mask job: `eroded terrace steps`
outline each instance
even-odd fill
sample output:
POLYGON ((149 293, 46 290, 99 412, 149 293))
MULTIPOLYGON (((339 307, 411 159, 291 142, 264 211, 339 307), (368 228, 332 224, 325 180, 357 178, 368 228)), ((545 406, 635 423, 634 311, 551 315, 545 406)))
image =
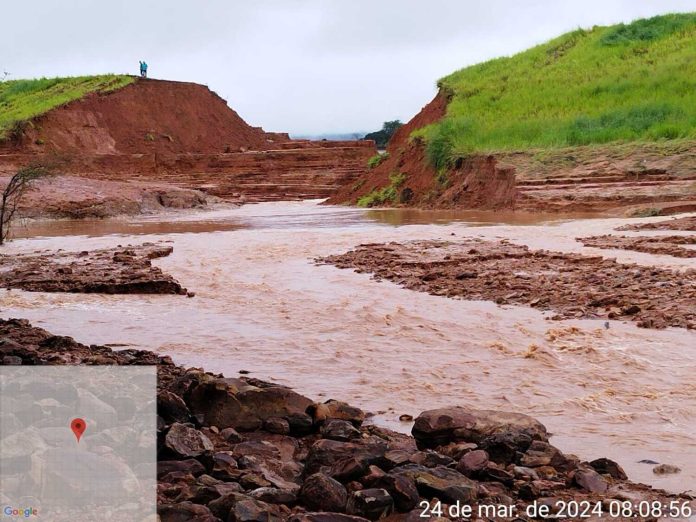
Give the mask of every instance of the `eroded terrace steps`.
POLYGON ((597 210, 606 209, 613 201, 621 201, 621 205, 645 205, 683 201, 694 199, 694 188, 696 180, 696 173, 685 176, 676 176, 662 170, 654 170, 646 172, 624 173, 599 173, 573 177, 560 175, 539 179, 516 179, 516 185, 519 194, 516 207, 522 209, 535 209, 546 208, 550 210, 597 210))

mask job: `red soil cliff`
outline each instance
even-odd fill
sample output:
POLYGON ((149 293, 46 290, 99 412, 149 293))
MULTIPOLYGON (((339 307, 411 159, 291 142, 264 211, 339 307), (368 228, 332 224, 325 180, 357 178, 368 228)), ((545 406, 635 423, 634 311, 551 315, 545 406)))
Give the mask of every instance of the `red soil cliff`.
POLYGON ((267 132, 249 125, 217 95, 204 86, 191 83, 140 79, 122 89, 104 94, 95 93, 51 111, 33 120, 19 139, 0 145, 0 175, 10 173, 20 165, 58 155, 66 173, 99 180, 161 182, 187 188, 199 189, 221 197, 240 197, 254 201, 329 197, 339 185, 353 181, 362 171, 367 160, 376 150, 373 142, 317 142, 291 140, 287 134, 267 132))

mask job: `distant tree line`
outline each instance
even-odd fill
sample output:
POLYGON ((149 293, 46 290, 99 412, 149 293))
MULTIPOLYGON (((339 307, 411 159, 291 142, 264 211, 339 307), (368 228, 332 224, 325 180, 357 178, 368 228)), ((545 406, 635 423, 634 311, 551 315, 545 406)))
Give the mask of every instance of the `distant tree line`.
POLYGON ((368 140, 374 140, 377 147, 382 149, 386 147, 387 144, 393 135, 403 124, 400 120, 385 121, 381 130, 366 134, 363 139, 368 140))

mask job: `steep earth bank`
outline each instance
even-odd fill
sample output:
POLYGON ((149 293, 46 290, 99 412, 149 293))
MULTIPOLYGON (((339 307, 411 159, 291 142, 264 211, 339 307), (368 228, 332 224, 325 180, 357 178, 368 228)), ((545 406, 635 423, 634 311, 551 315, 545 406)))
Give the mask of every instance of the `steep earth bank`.
MULTIPOLYGON (((534 503, 548 506, 549 513, 558 513, 569 501, 585 502, 590 514, 642 502, 658 501, 668 509, 674 508, 675 519, 687 518, 694 505, 691 494, 672 495, 629 481, 619 465, 605 457, 587 463, 552 446, 545 426, 524 414, 456 407, 425 411, 416 418, 411 437, 365 424, 366 412, 334 399, 319 404, 283 386, 248 378, 229 378, 175 365, 170 358, 140 350, 114 351, 104 346, 84 346, 67 337, 55 336, 22 320, 0 320, 0 360, 2 364, 47 365, 84 364, 115 365, 156 365, 158 370, 157 423, 158 482, 157 487, 158 511, 163 522, 194 520, 201 522, 238 521, 363 521, 367 520, 416 521, 427 506, 426 518, 436 519, 439 506, 447 519, 528 520, 527 507, 534 503), (461 517, 449 512, 449 506, 472 506, 474 516, 461 517)), ((132 506, 123 505, 114 516, 128 519, 132 506)), ((20 411, 13 412, 13 427, 21 429, 20 411)), ((29 477, 19 464, 13 471, 20 476, 29 477)))
POLYGON ((386 206, 410 206, 426 208, 494 209, 501 208, 518 210, 564 212, 617 210, 629 214, 649 211, 655 214, 691 211, 696 208, 696 143, 688 140, 676 140, 659 142, 598 145, 524 152, 501 152, 457 161, 453 167, 441 172, 432 167, 426 156, 425 145, 419 140, 410 138, 412 131, 441 120, 447 111, 448 96, 441 92, 393 136, 387 148, 387 158, 375 168, 366 170, 357 181, 344 185, 329 199, 329 203, 340 204, 344 203, 357 204, 359 200, 390 186, 395 188, 396 198, 376 203, 386 206), (394 183, 395 176, 403 175, 402 179, 394 183))
MULTIPOLYGON (((153 80, 138 80, 130 85, 109 93, 95 93, 50 111, 23 125, 23 131, 10 140, 0 143, 0 175, 11 175, 18 167, 34 162, 59 163, 61 173, 97 180, 126 182, 141 181, 203 191, 219 197, 256 201, 329 197, 338 186, 351 182, 361 173, 368 158, 376 152, 373 142, 317 142, 290 139, 287 134, 265 132, 260 128, 250 126, 218 96, 203 86, 190 83, 153 80)), ((36 214, 44 211, 41 199, 31 208, 36 214)), ((74 204, 69 194, 64 194, 62 201, 67 208, 74 204)), ((129 198, 129 206, 137 205, 137 199, 129 198)))

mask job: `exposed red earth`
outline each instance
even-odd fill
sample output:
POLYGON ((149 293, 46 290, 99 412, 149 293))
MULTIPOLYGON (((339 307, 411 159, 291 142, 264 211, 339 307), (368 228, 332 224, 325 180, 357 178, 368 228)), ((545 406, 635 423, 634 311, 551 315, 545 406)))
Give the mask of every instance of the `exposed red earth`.
MULTIPOLYGON (((109 93, 93 93, 79 100, 50 111, 25 125, 23 134, 0 145, 0 176, 10 176, 18 167, 34 162, 60 162, 60 172, 81 178, 112 182, 145 182, 164 185, 162 189, 181 188, 198 190, 214 196, 245 201, 318 198, 329 196, 339 186, 354 181, 363 170, 368 158, 376 152, 373 141, 330 142, 326 141, 291 140, 285 133, 271 133, 249 125, 218 96, 205 86, 189 83, 155 80, 139 80, 123 88, 109 93)), ((113 199, 132 199, 129 189, 124 186, 122 193, 115 194, 113 199)), ((38 187, 38 201, 51 191, 38 187)), ((66 207, 75 206, 67 194, 66 207)))
POLYGON ((494 209, 508 209, 551 212, 607 212, 629 214, 648 211, 664 214, 696 210, 696 143, 689 142, 675 146, 668 144, 627 144, 577 147, 542 151, 493 153, 489 155, 475 155, 459 161, 445 173, 446 183, 438 182, 438 173, 427 161, 424 143, 410 138, 411 132, 439 120, 446 114, 448 99, 442 91, 410 121, 396 132, 387 146, 388 158, 372 170, 366 170, 365 175, 356 183, 345 184, 329 199, 330 203, 356 203, 358 199, 390 184, 390 175, 400 173, 405 175, 405 181, 400 185, 398 201, 384 204, 425 208, 494 209))

